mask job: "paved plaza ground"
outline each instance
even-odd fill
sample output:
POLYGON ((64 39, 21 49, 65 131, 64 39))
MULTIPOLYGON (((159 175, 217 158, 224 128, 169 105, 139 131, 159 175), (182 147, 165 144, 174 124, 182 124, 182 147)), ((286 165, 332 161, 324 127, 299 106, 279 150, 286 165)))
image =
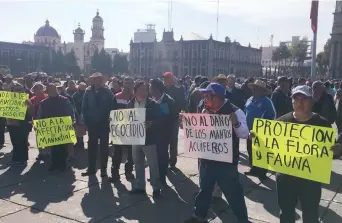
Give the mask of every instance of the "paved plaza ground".
MULTIPOLYGON (((148 196, 132 196, 127 193, 131 188, 131 182, 127 182, 123 174, 121 178, 121 183, 111 184, 106 178, 102 180, 98 174, 92 177, 82 177, 81 173, 86 169, 87 159, 86 150, 76 152, 77 159, 73 164, 71 169, 64 173, 48 173, 48 164, 35 162, 38 151, 35 147, 35 137, 31 132, 30 139, 29 163, 27 167, 10 167, 6 165, 10 160, 12 147, 9 140, 8 134, 6 134, 6 146, 0 150, 0 223, 15 223, 22 222, 26 223, 85 222, 92 222, 111 223, 115 222, 164 223, 181 223, 191 215, 195 193, 199 190, 198 179, 197 160, 187 157, 183 154, 182 141, 182 132, 180 135, 178 167, 180 171, 168 172, 168 184, 172 187, 166 191, 163 199, 153 200, 151 195, 152 191, 151 186, 147 184, 148 196)), ((274 223, 279 222, 275 178, 274 174, 268 174, 269 179, 262 183, 256 178, 243 175, 244 171, 248 170, 248 159, 244 140, 240 146, 242 151, 239 168, 241 183, 243 184, 250 220, 257 223, 274 223)), ((342 160, 334 160, 331 185, 324 185, 320 207, 321 221, 327 223, 342 223, 342 160)), ((227 222, 232 223, 236 222, 228 205, 224 199, 212 205, 208 217, 211 223, 227 222)), ((300 206, 298 206, 297 213, 298 222, 301 222, 301 215, 300 206)), ((123 167, 120 174, 124 173, 123 167)))

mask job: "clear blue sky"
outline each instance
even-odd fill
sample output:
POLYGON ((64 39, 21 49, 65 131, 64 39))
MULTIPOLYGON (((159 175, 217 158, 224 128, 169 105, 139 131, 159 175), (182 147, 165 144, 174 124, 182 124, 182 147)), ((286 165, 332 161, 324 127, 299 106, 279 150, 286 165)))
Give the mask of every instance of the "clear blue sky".
MULTIPOLYGON (((44 25, 46 18, 50 20, 50 25, 54 27, 62 37, 62 41, 73 42, 73 31, 79 22, 86 33, 85 40, 89 41, 91 34, 91 24, 98 8, 104 21, 106 48, 113 47, 128 51, 130 41, 136 29, 144 28, 146 23, 155 23, 159 41, 163 30, 168 24, 168 0, 0 0, 0 16, 1 26, 0 41, 19 42, 33 40, 34 34, 40 26, 44 25)), ((232 40, 236 40, 245 46, 250 42, 252 46, 257 47, 270 45, 270 36, 274 34, 274 45, 278 45, 279 41, 290 40, 292 36, 306 36, 312 38, 309 15, 310 14, 311 0, 220 0, 220 8, 219 31, 218 39, 223 41, 225 36, 229 36, 232 40)), ((173 0, 172 26, 175 33, 175 38, 179 38, 181 34, 193 32, 208 38, 211 32, 216 38, 216 22, 217 0, 173 0)), ((322 49, 325 42, 330 36, 332 26, 335 1, 331 0, 321 0, 319 11, 318 42, 318 50, 322 49)))

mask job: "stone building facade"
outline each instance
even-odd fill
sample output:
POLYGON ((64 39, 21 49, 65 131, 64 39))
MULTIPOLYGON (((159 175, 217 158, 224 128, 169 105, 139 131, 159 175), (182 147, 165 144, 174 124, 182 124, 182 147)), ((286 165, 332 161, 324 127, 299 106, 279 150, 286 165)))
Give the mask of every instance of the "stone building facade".
POLYGON ((334 18, 331 36, 331 51, 330 60, 329 71, 329 75, 334 78, 342 78, 342 61, 341 63, 342 55, 342 1, 336 1, 336 5, 334 14, 334 18))
POLYGON ((0 42, 0 66, 8 67, 13 75, 19 75, 23 73, 28 73, 38 71, 40 70, 44 59, 44 56, 48 55, 49 51, 49 47, 42 46, 38 45, 22 44, 18 43, 0 42))
POLYGON ((130 46, 129 67, 131 73, 144 76, 157 77, 161 76, 165 72, 170 71, 179 77, 186 75, 194 76, 201 75, 211 77, 221 74, 234 74, 238 76, 257 76, 261 75, 261 50, 247 46, 242 46, 237 42, 231 42, 227 36, 224 42, 213 40, 211 35, 209 39, 203 40, 185 40, 181 37, 179 41, 175 41, 173 30, 169 32, 163 32, 163 36, 161 42, 141 42, 139 43, 131 41, 130 46))

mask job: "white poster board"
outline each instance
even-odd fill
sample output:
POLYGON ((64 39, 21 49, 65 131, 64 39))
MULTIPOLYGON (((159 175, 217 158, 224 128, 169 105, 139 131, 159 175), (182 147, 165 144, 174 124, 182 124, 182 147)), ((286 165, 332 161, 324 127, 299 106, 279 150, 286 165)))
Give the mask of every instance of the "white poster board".
POLYGON ((232 131, 232 125, 229 115, 198 114, 183 114, 184 146, 184 153, 190 157, 199 158, 224 162, 233 163, 232 131))
POLYGON ((110 116, 111 119, 110 124, 110 132, 112 143, 116 145, 145 145, 146 131, 145 124, 146 112, 146 108, 136 108, 134 109, 129 109, 115 110, 111 111, 110 116))

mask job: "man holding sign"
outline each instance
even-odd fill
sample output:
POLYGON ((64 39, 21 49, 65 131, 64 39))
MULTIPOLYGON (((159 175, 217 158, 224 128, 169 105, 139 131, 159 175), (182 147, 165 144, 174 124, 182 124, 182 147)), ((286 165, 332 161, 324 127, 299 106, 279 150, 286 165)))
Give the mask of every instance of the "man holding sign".
POLYGON ((330 128, 331 126, 327 120, 312 112, 313 101, 311 88, 307 86, 298 86, 292 90, 292 104, 294 112, 289 113, 279 118, 280 122, 258 119, 254 122, 253 127, 252 141, 253 149, 253 165, 283 173, 277 175, 277 187, 278 203, 281 211, 280 218, 280 223, 295 223, 296 207, 299 199, 302 209, 304 223, 319 223, 319 204, 321 197, 321 182, 329 183, 333 152, 329 149, 333 148, 338 153, 339 148, 332 146, 335 141, 335 130, 330 128))
MULTIPOLYGON (((47 84, 47 90, 48 98, 42 101, 38 110, 37 117, 37 122, 41 119, 53 118, 58 117, 71 117, 72 123, 75 121, 75 117, 73 109, 68 99, 58 94, 57 87, 53 84, 47 84)), ((49 171, 59 170, 64 171, 66 167, 66 161, 68 154, 67 148, 67 144, 63 143, 51 146, 51 154, 52 162, 49 171)), ((48 126, 55 126, 61 124, 62 121, 59 119, 57 124, 56 121, 48 126)), ((48 131, 47 130, 48 134, 52 134, 52 131, 48 131)), ((36 130, 37 132, 37 125, 35 125, 36 130)), ((39 142, 36 143, 39 144, 39 142)), ((62 130, 63 132, 63 127, 62 130)))
POLYGON ((239 157, 239 143, 238 138, 248 138, 248 129, 245 116, 242 110, 238 108, 225 99, 226 90, 223 86, 217 83, 210 83, 206 89, 200 89, 204 99, 205 107, 202 113, 193 115, 187 114, 183 114, 183 127, 188 134, 186 134, 185 143, 189 145, 184 147, 192 153, 195 152, 201 158, 199 168, 200 186, 200 190, 195 200, 195 207, 194 216, 185 222, 188 223, 204 222, 210 205, 213 191, 216 183, 218 184, 227 199, 234 214, 239 222, 244 223, 249 222, 242 186, 239 181, 239 173, 237 168, 239 157), (198 126, 204 126, 199 130, 198 126), (197 119, 196 116, 202 116, 197 119), (217 140, 213 140, 216 136, 217 140))

